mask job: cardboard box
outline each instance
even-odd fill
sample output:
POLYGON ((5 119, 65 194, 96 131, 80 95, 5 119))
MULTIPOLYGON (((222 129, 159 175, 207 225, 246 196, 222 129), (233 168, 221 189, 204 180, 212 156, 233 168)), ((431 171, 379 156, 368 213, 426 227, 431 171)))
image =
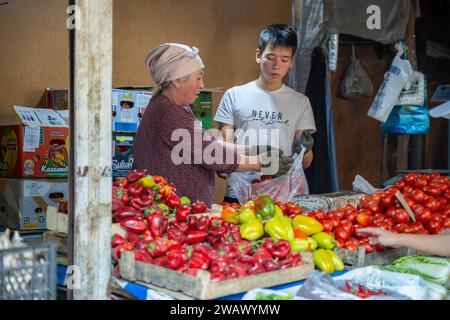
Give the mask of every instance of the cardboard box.
POLYGON ((132 171, 133 159, 135 133, 121 133, 113 132, 113 142, 112 149, 113 153, 112 168, 112 172, 113 178, 118 177, 123 177, 127 175, 132 171))
POLYGON ((69 108, 69 103, 68 90, 66 89, 62 89, 46 88, 45 92, 46 100, 46 108, 50 109, 59 110, 68 110, 69 108))
POLYGON ((15 178, 22 177, 68 177, 68 145, 69 141, 68 136, 69 130, 63 118, 56 111, 48 109, 38 109, 14 106, 15 111, 19 116, 21 124, 0 127, 0 177, 11 177, 15 178))
POLYGON ((152 92, 150 91, 129 90, 117 89, 112 89, 112 130, 115 132, 136 132, 146 108, 148 105, 152 96, 152 92))
POLYGON ((60 201, 67 201, 68 197, 68 183, 67 179, 12 179, 0 178, 0 226, 21 230, 46 229, 46 214, 49 206, 54 206, 58 207, 60 201))

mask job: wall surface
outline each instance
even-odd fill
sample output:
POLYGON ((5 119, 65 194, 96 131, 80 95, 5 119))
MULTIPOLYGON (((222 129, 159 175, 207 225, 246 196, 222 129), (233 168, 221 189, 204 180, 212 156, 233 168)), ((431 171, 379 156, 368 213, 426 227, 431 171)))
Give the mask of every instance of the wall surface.
MULTIPOLYGON (((114 0, 113 23, 113 86, 147 86, 153 83, 144 63, 145 56, 152 47, 164 42, 179 42, 198 47, 205 64, 205 87, 228 87, 254 80, 258 74, 258 68, 254 58, 259 32, 264 26, 274 23, 290 23, 291 0, 189 0, 114 0)), ((38 106, 46 87, 67 88, 69 81, 68 31, 66 27, 67 10, 67 0, 8 0, 9 4, 0 6, 0 40, 2 47, 0 51, 0 124, 9 124, 17 121, 12 105, 38 106)), ((224 192, 224 181, 217 178, 217 199, 222 201, 224 192)), ((213 94, 214 113, 222 94, 213 94)))

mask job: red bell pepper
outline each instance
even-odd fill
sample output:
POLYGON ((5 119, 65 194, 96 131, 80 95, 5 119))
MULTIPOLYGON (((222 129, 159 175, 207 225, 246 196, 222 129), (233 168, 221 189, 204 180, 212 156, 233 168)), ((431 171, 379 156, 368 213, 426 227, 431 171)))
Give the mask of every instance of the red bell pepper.
POLYGON ((157 238, 162 237, 166 230, 164 227, 164 218, 162 213, 160 212, 155 212, 153 213, 147 217, 148 226, 151 233, 154 238, 157 238))
POLYGON ((211 283, 215 283, 223 281, 228 279, 229 278, 222 273, 220 272, 217 273, 211 273, 210 280, 211 283))
POLYGON ((207 232, 208 236, 215 237, 219 238, 225 236, 227 229, 223 226, 210 226, 207 232))
POLYGON ((266 271, 263 266, 263 265, 260 264, 256 264, 256 265, 252 267, 248 270, 248 274, 251 275, 262 273, 266 272, 266 271))
POLYGON ((174 241, 175 241, 180 244, 181 244, 185 243, 186 239, 186 237, 185 233, 180 230, 180 229, 175 227, 171 227, 168 232, 168 236, 169 240, 174 241))
POLYGON ((127 242, 125 238, 124 239, 121 235, 117 234, 114 234, 112 238, 112 247, 114 248, 122 244, 127 242))
POLYGON ((180 199, 174 194, 170 194, 165 200, 165 204, 171 208, 176 208, 180 206, 181 204, 180 199))
POLYGON ((162 185, 166 185, 167 183, 167 182, 164 177, 155 175, 154 177, 153 175, 154 182, 157 184, 162 185))
POLYGON ((176 213, 176 219, 178 222, 182 222, 186 221, 187 218, 191 212, 190 208, 186 206, 179 206, 175 213, 176 213))
POLYGON ((288 241, 282 239, 277 241, 272 239, 273 238, 265 238, 264 241, 263 245, 269 252, 272 256, 274 258, 282 259, 286 257, 290 252, 290 245, 288 241))
POLYGON ((229 259, 234 259, 238 254, 235 248, 234 244, 229 243, 225 242, 226 243, 221 243, 216 250, 220 255, 225 256, 229 259))
POLYGON ((222 218, 216 217, 211 217, 209 221, 209 227, 213 227, 224 226, 224 220, 222 218))
POLYGON ((148 249, 147 249, 149 253, 152 258, 156 258, 161 256, 165 254, 168 250, 169 247, 166 241, 162 240, 151 240, 148 245, 148 249))
POLYGON ((303 265, 303 261, 301 260, 301 256, 299 252, 291 252, 286 256, 286 260, 287 260, 292 262, 292 266, 296 266, 303 265))
POLYGON ((136 232, 128 231, 126 236, 126 240, 131 243, 135 246, 136 246, 136 244, 140 239, 140 234, 134 233, 136 232))
POLYGON ((156 212, 163 214, 163 210, 159 207, 156 205, 151 205, 144 209, 144 215, 146 218, 152 214, 156 212))
POLYGON ((130 217, 132 218, 127 218, 120 221, 120 225, 128 231, 131 231, 140 234, 144 233, 147 227, 144 219, 137 217, 130 217))
POLYGON ((245 240, 241 240, 241 241, 235 243, 235 247, 238 254, 241 255, 250 255, 252 252, 252 247, 249 241, 245 240))
POLYGON ((152 258, 147 251, 140 249, 136 251, 135 255, 135 259, 136 261, 140 261, 146 263, 151 264, 153 263, 153 259, 152 258))
POLYGON ((196 214, 201 213, 205 213, 207 211, 207 207, 206 203, 201 201, 196 201, 198 202, 192 203, 191 207, 192 213, 196 214))
MULTIPOLYGON (((249 268, 254 266, 259 263, 255 257, 253 256, 243 254, 237 257, 237 261, 238 261, 249 266, 249 268)), ((269 255, 270 257, 270 254, 269 255)))
POLYGON ((240 278, 244 277, 248 275, 248 271, 250 268, 251 267, 247 265, 239 262, 237 261, 233 261, 230 265, 230 273, 232 277, 236 277, 240 278))
POLYGON ((145 188, 138 182, 134 182, 132 183, 131 183, 128 189, 129 195, 133 197, 140 197, 144 192, 145 188))
POLYGON ((284 260, 280 260, 279 263, 280 269, 283 269, 288 268, 293 266, 292 261, 291 261, 287 259, 282 259, 284 260))
POLYGON ((133 183, 134 182, 139 180, 139 179, 145 175, 147 175, 147 170, 145 169, 136 169, 134 170, 128 174, 126 178, 129 184, 133 183))
POLYGON ((116 247, 114 249, 112 253, 113 258, 117 259, 115 260, 120 260, 121 258, 121 253, 124 251, 134 251, 134 247, 133 244, 127 242, 119 245, 116 247))
POLYGON ((225 257, 219 256, 221 257, 216 257, 210 261, 210 265, 209 272, 210 270, 211 274, 220 273, 224 274, 228 273, 230 269, 229 267, 230 263, 228 259, 225 257))
POLYGON ((147 196, 143 195, 141 195, 141 196, 133 198, 130 203, 130 206, 140 211, 144 211, 148 206, 152 205, 153 201, 153 199, 147 196))
POLYGON ((277 270, 281 268, 279 263, 277 261, 273 260, 267 260, 263 262, 263 266, 266 271, 272 271, 277 270))
POLYGON ((182 258, 181 253, 180 251, 169 251, 167 255, 166 265, 168 268, 176 270, 177 269, 182 266, 184 262, 182 258))
MULTIPOLYGON (((121 201, 117 198, 113 196, 112 199, 112 204, 111 209, 113 213, 117 210, 123 207, 123 205, 121 201)), ((59 212, 63 212, 59 209, 58 210, 59 212)))
POLYGON ((240 227, 237 225, 233 224, 229 224, 228 228, 229 232, 229 234, 234 242, 239 242, 243 239, 242 238, 240 231, 240 227))
POLYGON ((127 206, 130 200, 130 198, 128 190, 122 187, 117 187, 113 186, 113 198, 117 198, 121 201, 123 206, 127 206))
POLYGON ((134 208, 130 207, 123 207, 117 210, 116 210, 113 216, 113 219, 118 222, 119 222, 124 219, 134 217, 136 217, 139 211, 134 208))
POLYGON ((262 247, 257 248, 254 254, 253 255, 254 258, 256 259, 257 263, 262 264, 264 261, 273 259, 272 258, 272 256, 270 253, 265 247, 261 246, 262 247))
POLYGON ((207 233, 206 231, 196 230, 188 230, 186 236, 186 243, 191 245, 202 242, 206 239, 207 233))
POLYGON ((208 270, 209 265, 210 263, 210 259, 206 256, 199 254, 197 255, 195 255, 189 262, 189 268, 197 269, 208 270))
POLYGON ((128 179, 125 177, 116 177, 115 181, 113 182, 118 186, 122 186, 120 187, 127 188, 129 184, 129 183, 128 179))
POLYGON ((169 227, 172 228, 177 228, 184 233, 189 229, 189 227, 187 223, 183 221, 182 222, 178 222, 174 220, 170 220, 169 223, 169 227))
POLYGON ((193 230, 205 231, 208 229, 209 219, 207 216, 197 217, 190 215, 189 218, 189 228, 193 230))

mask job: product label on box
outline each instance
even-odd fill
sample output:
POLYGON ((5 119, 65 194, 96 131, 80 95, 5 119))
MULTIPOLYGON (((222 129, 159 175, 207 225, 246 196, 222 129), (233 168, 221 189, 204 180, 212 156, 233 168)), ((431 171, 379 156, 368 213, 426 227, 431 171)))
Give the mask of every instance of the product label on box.
POLYGON ((47 182, 43 181, 44 182, 34 181, 31 180, 29 181, 24 182, 24 195, 25 197, 32 196, 44 196, 49 193, 49 192, 51 188, 51 184, 47 182))
POLYGON ((39 147, 40 135, 40 128, 38 127, 25 127, 24 132, 24 136, 23 151, 26 152, 33 152, 39 147))

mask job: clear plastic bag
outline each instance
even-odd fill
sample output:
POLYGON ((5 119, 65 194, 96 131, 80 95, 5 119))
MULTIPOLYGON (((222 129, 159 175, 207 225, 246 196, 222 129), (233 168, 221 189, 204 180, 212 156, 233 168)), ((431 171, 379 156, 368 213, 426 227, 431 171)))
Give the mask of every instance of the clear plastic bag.
POLYGON ((307 279, 297 292, 298 296, 309 299, 350 300, 425 300, 430 298, 428 291, 420 277, 413 275, 395 274, 394 272, 384 271, 374 266, 368 266, 370 267, 358 268, 350 271, 341 276, 334 278, 324 272, 316 271, 309 275, 307 279), (354 288, 358 288, 358 283, 366 288, 375 291, 381 291, 381 295, 373 295, 366 298, 362 298, 352 293, 345 291, 346 283, 350 284, 354 288))
POLYGON ((294 155, 294 162, 290 170, 285 174, 276 178, 257 183, 252 183, 251 180, 260 178, 261 173, 250 172, 236 173, 237 172, 228 175, 228 182, 230 186, 235 192, 240 203, 244 203, 250 200, 255 200, 258 196, 263 194, 269 196, 275 201, 280 201, 284 203, 292 200, 296 195, 305 194, 309 194, 309 191, 306 177, 304 173, 302 162, 305 149, 303 148, 302 152, 298 155, 294 155))
POLYGON ((345 98, 357 98, 363 96, 371 97, 373 90, 373 86, 371 81, 365 70, 363 68, 360 63, 356 58, 355 51, 355 47, 356 46, 352 45, 352 57, 350 57, 350 63, 346 70, 343 78, 341 82, 341 95, 345 98))

